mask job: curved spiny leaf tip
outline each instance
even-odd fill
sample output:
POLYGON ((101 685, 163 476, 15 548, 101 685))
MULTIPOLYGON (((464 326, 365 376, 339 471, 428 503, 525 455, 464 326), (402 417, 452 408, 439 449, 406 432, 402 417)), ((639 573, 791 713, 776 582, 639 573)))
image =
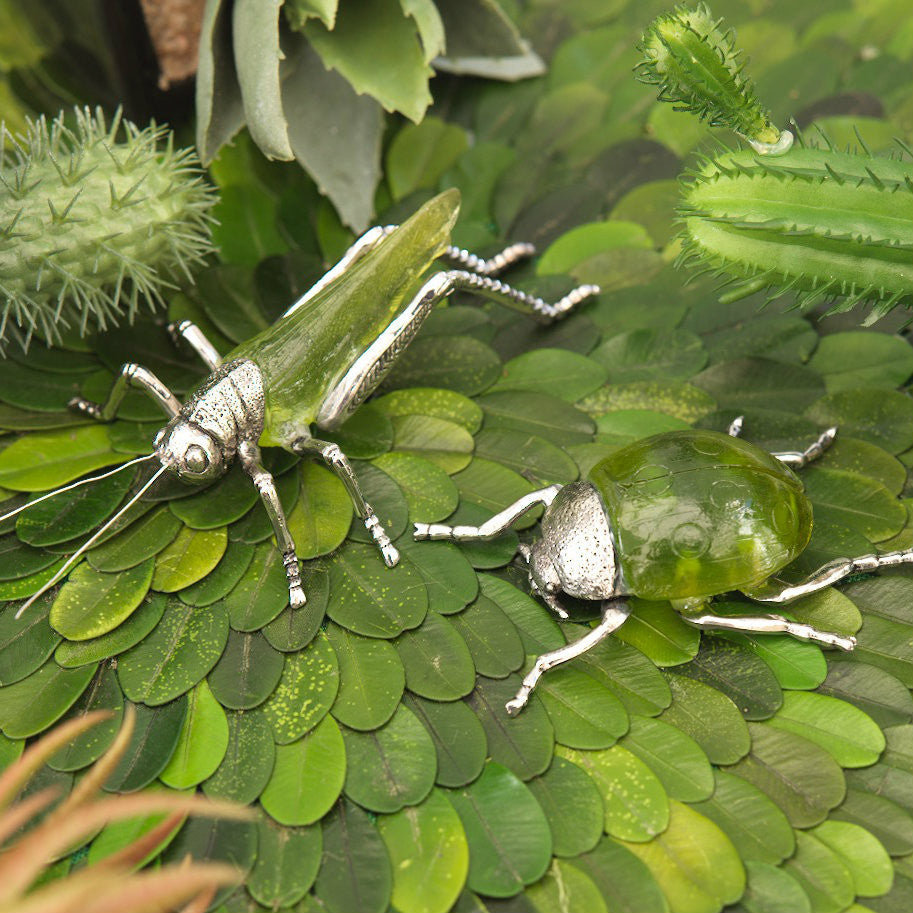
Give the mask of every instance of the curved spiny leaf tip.
POLYGON ((50 343, 59 339, 61 327, 75 327, 81 334, 133 318, 141 304, 154 308, 178 277, 190 278, 192 267, 201 263, 212 249, 210 208, 216 200, 214 191, 204 180, 193 150, 174 150, 171 132, 154 124, 142 129, 116 115, 108 125, 101 110, 76 109, 73 117, 31 120, 24 135, 12 135, 0 126, 0 266, 0 348, 11 337, 26 347, 36 332, 50 343))
POLYGON ((645 57, 634 69, 639 81, 660 87, 659 99, 678 105, 680 110, 693 112, 713 126, 726 126, 758 144, 776 146, 782 133, 772 124, 769 113, 757 100, 751 80, 743 74, 744 61, 735 45, 733 32, 721 27, 721 20, 714 19, 707 5, 700 4, 694 9, 679 7, 656 18, 647 29, 639 46, 645 57))

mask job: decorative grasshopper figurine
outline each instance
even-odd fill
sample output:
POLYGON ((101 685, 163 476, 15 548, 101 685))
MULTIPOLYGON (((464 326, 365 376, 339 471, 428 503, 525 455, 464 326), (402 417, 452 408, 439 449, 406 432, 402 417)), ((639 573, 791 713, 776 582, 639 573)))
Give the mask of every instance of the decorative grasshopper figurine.
POLYGON ((337 445, 312 436, 311 424, 328 431, 337 428, 376 387, 436 304, 455 290, 468 289, 549 322, 565 314, 579 302, 599 291, 595 285, 580 286, 553 304, 491 278, 507 266, 535 252, 530 244, 514 244, 488 261, 448 244, 459 207, 459 192, 452 189, 430 200, 402 226, 375 227, 359 238, 338 263, 270 327, 228 353, 224 360, 196 326, 187 320, 171 327, 174 337, 184 339, 212 371, 183 405, 157 377, 137 364, 125 363, 104 405, 76 397, 70 406, 101 421, 112 421, 129 387, 144 391, 160 405, 170 420, 155 436, 154 452, 113 470, 52 492, 0 517, 0 522, 40 501, 149 459, 162 465, 119 511, 92 535, 20 609, 16 617, 66 574, 84 552, 133 505, 161 474, 168 470, 189 483, 208 483, 223 475, 237 456, 249 474, 270 517, 286 569, 291 606, 300 607, 305 601, 295 547, 272 476, 262 465, 259 445, 277 445, 303 456, 318 456, 342 481, 388 566, 394 566, 400 557, 362 492, 348 459, 337 445), (465 268, 440 271, 418 285, 434 260, 442 256, 465 268))
POLYGON ((415 538, 461 541, 492 538, 506 531, 522 515, 536 505, 545 505, 540 538, 530 547, 521 544, 520 553, 528 565, 531 588, 561 617, 568 617, 558 594, 601 602, 602 620, 581 639, 539 657, 506 710, 519 713, 544 671, 579 656, 619 628, 631 614, 627 596, 670 601, 690 625, 755 633, 782 633, 851 651, 856 639, 827 632, 774 615, 719 616, 706 611, 712 596, 736 590, 761 603, 786 603, 822 589, 860 571, 913 562, 913 550, 833 560, 801 583, 786 586, 770 579, 804 550, 812 532, 812 509, 799 479, 788 466, 799 468, 821 455, 837 434, 831 427, 805 451, 769 454, 738 438, 742 419, 736 419, 726 435, 711 431, 689 430, 659 434, 624 447, 593 466, 588 481, 552 486, 527 494, 479 527, 416 523, 415 538))

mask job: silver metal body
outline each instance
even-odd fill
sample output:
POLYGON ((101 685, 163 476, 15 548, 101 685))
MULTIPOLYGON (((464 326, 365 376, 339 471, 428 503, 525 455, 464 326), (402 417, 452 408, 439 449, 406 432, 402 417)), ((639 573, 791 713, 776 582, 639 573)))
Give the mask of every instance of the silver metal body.
MULTIPOLYGON (((579 481, 563 487, 555 485, 530 494, 505 508, 480 527, 415 524, 415 539, 467 540, 488 538, 506 531, 512 523, 535 504, 548 505, 541 522, 541 535, 531 546, 521 545, 518 552, 527 563, 531 588, 561 617, 568 617, 559 597, 562 593, 576 598, 601 601, 602 620, 579 640, 538 657, 514 699, 506 705, 509 714, 520 712, 544 671, 581 655, 623 625, 631 610, 624 597, 631 595, 621 574, 616 545, 601 496, 591 483, 579 481)), ((685 621, 699 628, 729 630, 750 633, 786 633, 797 638, 848 651, 855 647, 855 638, 824 631, 770 613, 746 616, 717 616, 706 611, 706 602, 676 605, 685 621)), ((852 574, 913 562, 913 548, 903 551, 831 561, 800 584, 786 585, 772 581, 745 592, 752 600, 770 603, 787 603, 830 586, 852 574)), ((773 454, 786 464, 797 469, 820 457, 835 440, 837 428, 829 428, 804 450, 773 454)), ((741 416, 729 426, 729 433, 736 437, 742 432, 741 416)))
MULTIPOLYGON (((168 327, 174 340, 188 344, 212 373, 184 405, 153 373, 135 363, 124 364, 104 404, 76 397, 70 407, 101 421, 113 421, 126 393, 133 387, 143 391, 159 405, 170 420, 155 437, 153 453, 141 460, 157 459, 161 467, 122 508, 69 558, 53 578, 20 608, 20 614, 44 592, 60 580, 78 559, 166 470, 191 483, 208 483, 220 477, 237 457, 258 491, 271 521, 287 574, 290 604, 295 608, 305 603, 294 544, 272 475, 264 468, 258 444, 265 426, 265 394, 263 376, 254 361, 242 359, 223 365, 217 350, 193 322, 183 321, 168 327)), ((594 286, 581 286, 553 304, 489 277, 536 251, 530 244, 513 244, 488 261, 453 246, 444 255, 465 269, 448 270, 431 277, 403 310, 353 364, 338 385, 327 394, 319 410, 315 425, 328 430, 338 427, 374 389, 416 333, 436 303, 457 289, 470 289, 550 323, 599 289, 594 286)), ((371 534, 386 565, 393 567, 400 556, 361 490, 353 468, 337 444, 306 435, 293 442, 290 449, 301 456, 317 456, 343 482, 364 525, 371 534)), ((340 261, 282 315, 288 316, 329 285, 398 227, 384 226, 369 230, 352 245, 340 261)), ((27 504, 7 516, 27 508, 27 504)))

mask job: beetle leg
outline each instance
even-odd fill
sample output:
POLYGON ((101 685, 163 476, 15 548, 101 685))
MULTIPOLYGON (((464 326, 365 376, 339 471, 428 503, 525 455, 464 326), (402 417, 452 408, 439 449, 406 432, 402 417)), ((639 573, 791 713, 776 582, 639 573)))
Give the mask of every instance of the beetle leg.
POLYGON ((244 468, 249 475, 260 496, 272 524, 279 549, 281 550, 289 587, 289 603, 293 609, 303 606, 307 601, 301 584, 300 569, 295 547, 273 477, 262 465, 260 449, 256 444, 250 441, 244 441, 239 445, 238 454, 244 468))
POLYGON ((359 516, 381 552, 385 564, 389 567, 395 566, 399 560, 399 554, 377 517, 372 507, 366 500, 349 461, 337 444, 312 438, 300 438, 291 444, 292 451, 300 455, 315 455, 320 457, 331 471, 343 482, 359 516))
POLYGON ((218 352, 195 323, 189 320, 185 320, 169 324, 167 329, 176 345, 182 338, 201 359, 212 372, 218 369, 223 362, 218 352))
POLYGON ((626 621, 631 612, 631 606, 623 599, 616 599, 602 603, 602 620, 581 638, 560 648, 541 655, 536 660, 531 670, 524 678, 515 698, 506 703, 507 714, 515 716, 526 704, 532 691, 543 674, 551 668, 580 656, 610 635, 626 621))
POLYGON ((483 276, 495 276, 514 264, 524 259, 534 256, 536 252, 535 246, 529 243, 522 242, 511 245, 489 259, 484 259, 464 249, 449 245, 444 255, 449 260, 455 265, 483 276))
POLYGON ((563 486, 555 484, 548 487, 531 492, 517 500, 479 526, 433 524, 415 523, 414 536, 416 540, 442 540, 458 541, 491 539, 508 531, 514 522, 535 506, 542 505, 549 506, 563 486))
POLYGON ((74 397, 68 402, 69 407, 86 414, 95 419, 107 422, 113 420, 124 397, 131 387, 137 388, 143 391, 160 406, 170 419, 174 417, 181 411, 181 404, 170 390, 150 371, 134 363, 123 364, 120 372, 113 385, 106 401, 102 404, 98 404, 81 397, 74 397))
MULTIPOLYGON (((838 429, 834 426, 825 430, 816 440, 803 451, 774 452, 770 454, 785 464, 795 469, 803 468, 811 462, 821 457, 826 450, 831 446, 836 437, 838 429)), ((726 432, 731 436, 740 438, 743 428, 744 416, 737 416, 730 424, 726 432)))
POLYGON ((746 633, 785 633, 804 641, 809 641, 850 651, 856 646, 856 640, 853 636, 845 637, 834 633, 821 631, 809 625, 791 621, 782 616, 771 614, 752 616, 718 616, 706 613, 704 614, 683 614, 682 618, 689 624, 699 628, 720 629, 746 633))
POLYGON ((779 586, 769 581, 751 590, 744 590, 745 595, 756 601, 770 603, 787 603, 806 595, 816 592, 834 584, 853 574, 870 572, 881 568, 913 563, 913 548, 901 551, 866 555, 851 559, 837 559, 824 565, 802 582, 798 584, 779 586))
POLYGON ((804 451, 776 452, 771 454, 792 469, 799 469, 804 467, 809 463, 821 457, 826 450, 830 447, 837 435, 837 427, 832 427, 827 429, 808 447, 804 451))

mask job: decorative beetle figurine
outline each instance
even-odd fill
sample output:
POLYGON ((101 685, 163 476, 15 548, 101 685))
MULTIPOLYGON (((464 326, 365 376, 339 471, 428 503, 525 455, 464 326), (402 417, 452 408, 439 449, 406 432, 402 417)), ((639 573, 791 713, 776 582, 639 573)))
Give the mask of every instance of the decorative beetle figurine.
POLYGON ((580 655, 619 628, 632 612, 625 596, 671 601, 687 622, 698 627, 758 633, 780 633, 852 651, 856 639, 826 632, 775 615, 721 617, 705 611, 712 596, 736 590, 761 603, 786 603, 824 588, 854 573, 913 561, 913 550, 831 561, 798 585, 780 585, 769 579, 803 552, 812 532, 812 509, 799 479, 788 466, 799 468, 821 455, 837 434, 833 427, 803 452, 770 454, 738 438, 742 419, 734 421, 727 434, 698 430, 667 432, 627 445, 594 465, 586 481, 551 486, 526 495, 479 527, 416 523, 415 539, 484 540, 503 533, 523 514, 536 505, 546 505, 539 540, 519 549, 528 567, 531 588, 561 617, 568 617, 558 595, 601 601, 602 619, 583 638, 539 657, 506 710, 518 714, 544 671, 580 655))
POLYGON ((490 277, 535 251, 530 244, 514 244, 488 261, 448 244, 459 209, 459 192, 451 189, 426 202, 404 225, 373 228, 363 235, 330 270, 274 324, 227 354, 224 361, 196 325, 186 320, 169 328, 176 340, 183 338, 212 371, 183 406, 169 389, 149 371, 133 363, 124 364, 104 405, 76 397, 70 406, 100 421, 111 421, 130 386, 146 392, 170 418, 154 439, 154 452, 101 475, 82 480, 52 492, 0 517, 0 522, 42 500, 146 460, 156 460, 162 465, 118 512, 83 543, 44 586, 20 607, 17 616, 66 574, 83 553, 132 506, 166 469, 189 483, 208 483, 222 476, 237 456, 253 481, 269 514, 286 569, 291 606, 305 604, 296 549, 271 475, 262 465, 259 445, 279 445, 297 454, 318 456, 341 479, 388 567, 397 564, 399 555, 362 492, 348 459, 337 445, 311 436, 311 424, 327 431, 337 428, 376 387, 436 304, 454 291, 468 289, 534 316, 548 324, 599 290, 593 285, 580 286, 553 304, 490 277), (421 277, 439 256, 465 268, 440 271, 420 285, 421 277))

